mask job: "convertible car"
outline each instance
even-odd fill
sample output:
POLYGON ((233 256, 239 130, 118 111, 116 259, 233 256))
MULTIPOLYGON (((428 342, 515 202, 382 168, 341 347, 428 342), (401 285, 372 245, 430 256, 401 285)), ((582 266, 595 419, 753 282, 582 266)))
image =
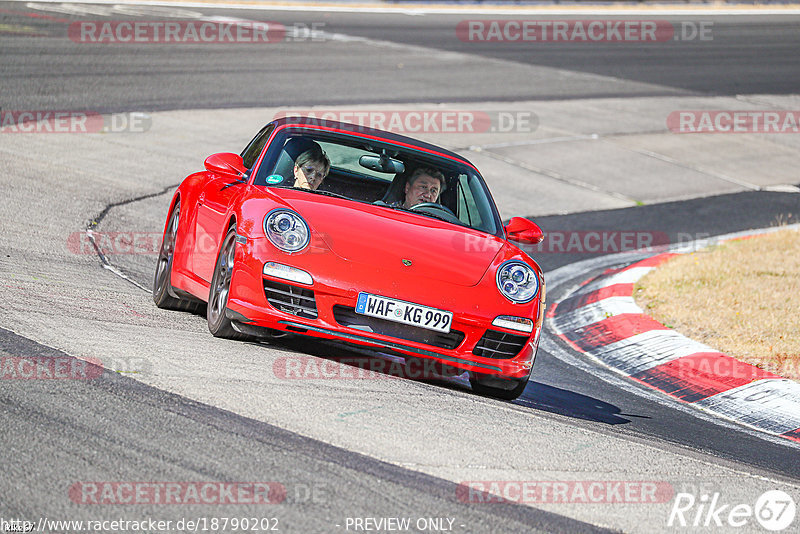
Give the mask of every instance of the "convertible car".
POLYGON ((465 158, 441 148, 403 136, 343 123, 288 117, 266 124, 240 154, 218 153, 205 159, 205 171, 189 175, 177 189, 169 207, 152 292, 156 305, 165 309, 200 310, 205 305, 209 329, 214 336, 229 338, 294 334, 333 340, 403 357, 407 363, 421 360, 469 374, 470 384, 476 393, 511 400, 521 395, 531 374, 543 318, 545 286, 540 267, 514 243, 540 243, 543 233, 535 223, 515 216, 504 226, 480 172, 465 158), (297 180, 298 158, 313 148, 324 151, 331 169, 316 190, 297 180), (419 169, 435 170, 441 189, 438 197, 408 207, 406 196, 406 182, 419 169))

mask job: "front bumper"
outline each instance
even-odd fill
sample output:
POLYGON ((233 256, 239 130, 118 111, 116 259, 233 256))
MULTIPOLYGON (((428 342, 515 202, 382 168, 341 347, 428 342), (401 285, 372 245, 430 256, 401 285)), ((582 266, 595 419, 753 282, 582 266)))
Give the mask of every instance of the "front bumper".
POLYGON ((289 255, 275 249, 266 239, 239 238, 228 306, 238 321, 244 324, 391 351, 400 355, 427 358, 467 371, 511 378, 523 378, 529 375, 534 362, 542 320, 538 298, 524 305, 512 304, 500 296, 492 276, 489 284, 482 282, 473 287, 462 287, 409 275, 391 277, 376 267, 354 264, 325 251, 308 250, 301 254, 289 255), (452 335, 439 336, 436 332, 391 323, 384 330, 372 320, 364 318, 369 325, 349 325, 352 321, 342 319, 355 308, 359 290, 453 311, 452 335), (311 286, 262 274, 264 263, 270 261, 297 267, 311 274, 314 280, 311 286), (499 315, 530 317, 534 322, 533 332, 529 334, 491 325, 492 320, 499 315))

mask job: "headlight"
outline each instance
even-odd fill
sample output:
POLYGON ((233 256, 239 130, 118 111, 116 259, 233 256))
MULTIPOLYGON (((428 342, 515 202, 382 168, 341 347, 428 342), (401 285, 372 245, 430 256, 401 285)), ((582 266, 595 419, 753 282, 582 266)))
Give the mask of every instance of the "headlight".
POLYGON ((534 270, 524 263, 519 261, 514 260, 505 263, 498 269, 497 276, 497 286, 500 292, 507 298, 515 303, 525 303, 530 301, 537 295, 539 287, 539 280, 534 270))
POLYGON ((296 212, 286 209, 276 209, 269 213, 265 218, 264 223, 264 227, 266 235, 273 244, 281 250, 289 253, 298 252, 307 246, 310 240, 310 232, 307 224, 296 212))

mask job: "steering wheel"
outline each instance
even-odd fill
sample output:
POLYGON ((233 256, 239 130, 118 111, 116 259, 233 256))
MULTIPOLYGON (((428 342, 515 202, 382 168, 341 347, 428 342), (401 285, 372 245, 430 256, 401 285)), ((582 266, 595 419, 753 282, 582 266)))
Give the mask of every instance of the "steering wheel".
POLYGON ((414 210, 425 208, 431 208, 441 210, 454 217, 456 217, 453 211, 444 205, 432 202, 425 202, 414 205, 409 209, 414 210))

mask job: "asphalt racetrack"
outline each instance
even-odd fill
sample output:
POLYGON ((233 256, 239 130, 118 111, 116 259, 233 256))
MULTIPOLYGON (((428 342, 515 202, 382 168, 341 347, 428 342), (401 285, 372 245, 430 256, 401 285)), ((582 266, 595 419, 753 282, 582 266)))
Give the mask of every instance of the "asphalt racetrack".
MULTIPOLYGON (((0 2, 0 106, 5 114, 0 137, 0 282, 0 354, 4 362, 55 356, 70 365, 90 365, 88 380, 0 380, 0 521, 29 520, 41 532, 135 531, 428 532, 762 532, 766 517, 760 496, 777 489, 800 503, 799 445, 694 410, 579 357, 545 328, 530 383, 521 398, 511 404, 474 395, 463 377, 435 383, 393 378, 355 380, 339 358, 381 356, 299 339, 257 343, 219 340, 208 333, 205 317, 156 309, 149 292, 155 261, 152 251, 112 248, 101 263, 84 230, 109 236, 123 233, 158 240, 175 186, 214 152, 239 152, 262 125, 286 111, 391 114, 465 112, 490 116, 493 128, 481 132, 428 128, 406 133, 462 153, 481 169, 504 219, 525 215, 562 241, 529 252, 547 273, 549 303, 594 274, 630 261, 604 258, 631 250, 621 235, 668 244, 798 221, 798 133, 682 134, 671 129, 670 114, 680 110, 800 110, 800 15, 791 10, 722 14, 717 11, 680 12, 499 14, 353 11, 234 9, 220 5, 160 6, 0 2), (657 20, 677 28, 677 38, 652 43, 480 42, 459 39, 458 25, 468 19, 657 20), (83 41, 69 28, 82 21, 230 21, 276 21, 288 30, 278 43, 95 43, 83 41), (25 110, 107 114, 104 133, 16 133, 7 118, 25 110), (151 490, 179 482, 191 487, 236 483, 251 490, 239 502, 177 504, 150 496, 131 504, 125 492, 136 484, 151 490), (507 502, 486 502, 463 490, 470 480, 513 489, 519 484, 570 488, 559 498, 522 498, 512 491, 507 502), (335 369, 339 379, 279 377, 276 364, 294 358, 335 369), (567 246, 570 236, 605 235, 604 247, 567 246), (739 504, 761 511, 737 527, 727 516, 739 504), (688 506, 682 526, 674 508, 687 494, 708 507, 688 506), (89 521, 152 521, 172 522, 161 526, 94 524, 89 521), (252 488, 270 488, 271 505, 252 500, 252 488), (607 499, 588 499, 577 490, 602 487, 607 499), (710 501, 729 508, 707 520, 710 501), (702 27, 708 39, 687 38, 702 27), (658 488, 657 495, 638 493, 644 486, 658 488)), ((796 533, 800 518, 783 529, 796 533)))

